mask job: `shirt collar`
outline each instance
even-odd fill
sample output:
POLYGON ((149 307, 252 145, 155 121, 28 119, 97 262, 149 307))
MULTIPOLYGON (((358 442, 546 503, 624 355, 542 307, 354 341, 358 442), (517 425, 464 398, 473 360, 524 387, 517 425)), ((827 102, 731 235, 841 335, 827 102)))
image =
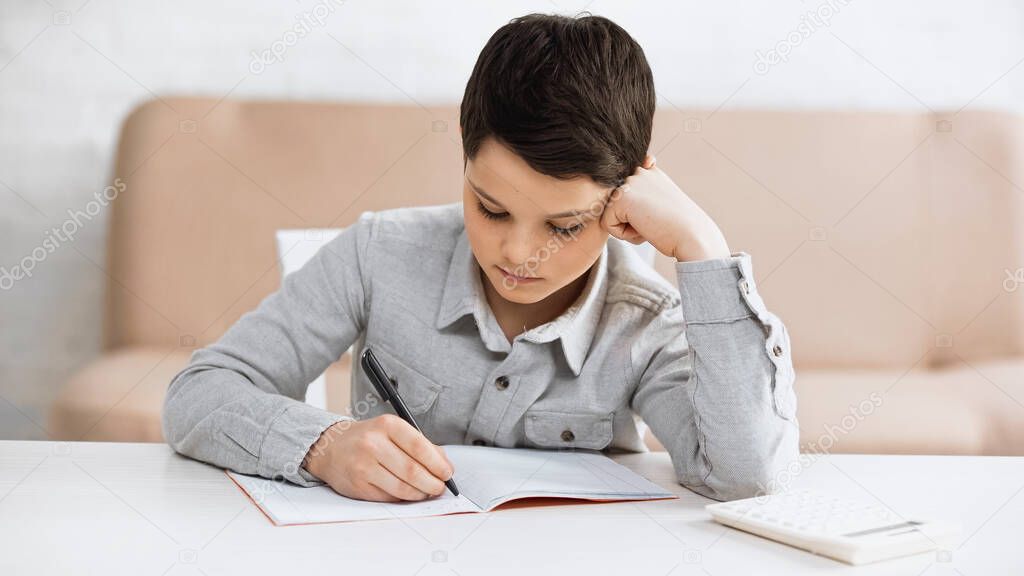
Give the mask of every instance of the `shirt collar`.
MULTIPOLYGON (((586 285, 577 300, 562 314, 552 321, 528 331, 521 336, 525 340, 538 343, 545 343, 559 339, 567 363, 575 376, 579 376, 597 330, 607 291, 608 247, 606 242, 597 261, 590 271, 586 285)), ((485 346, 491 351, 507 352, 512 348, 499 328, 486 301, 479 267, 471 251, 465 229, 458 239, 449 268, 435 325, 438 330, 446 328, 467 314, 473 315, 485 346)))

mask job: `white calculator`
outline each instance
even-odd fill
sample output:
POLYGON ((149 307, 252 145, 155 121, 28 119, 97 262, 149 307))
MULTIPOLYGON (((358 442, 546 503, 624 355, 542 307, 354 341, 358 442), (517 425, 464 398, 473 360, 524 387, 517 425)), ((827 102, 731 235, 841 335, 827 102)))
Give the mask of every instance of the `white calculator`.
POLYGON ((707 505, 706 510, 720 523, 817 554, 855 565, 950 547, 959 532, 959 527, 954 524, 903 518, 883 507, 846 500, 811 491, 791 492, 707 505))

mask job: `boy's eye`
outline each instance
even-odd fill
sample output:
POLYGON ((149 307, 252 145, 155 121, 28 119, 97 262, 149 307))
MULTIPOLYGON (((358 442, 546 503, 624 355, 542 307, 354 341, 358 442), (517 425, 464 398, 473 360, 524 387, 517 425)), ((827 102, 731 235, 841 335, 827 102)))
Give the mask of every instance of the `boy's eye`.
POLYGON ((569 227, 560 227, 549 223, 548 225, 552 232, 564 236, 573 236, 581 231, 585 225, 583 222, 579 222, 569 227))
MULTIPOLYGON (((575 224, 568 227, 560 227, 550 223, 546 224, 553 233, 563 236, 573 236, 581 231, 585 226, 585 222, 579 221, 575 224)), ((486 218, 492 220, 506 220, 510 215, 506 212, 495 212, 486 208, 482 202, 478 200, 477 207, 480 213, 486 218)))
POLYGON ((502 220, 508 217, 508 213, 506 212, 499 213, 488 210, 483 204, 483 203, 478 200, 477 205, 480 212, 485 218, 493 220, 502 220))

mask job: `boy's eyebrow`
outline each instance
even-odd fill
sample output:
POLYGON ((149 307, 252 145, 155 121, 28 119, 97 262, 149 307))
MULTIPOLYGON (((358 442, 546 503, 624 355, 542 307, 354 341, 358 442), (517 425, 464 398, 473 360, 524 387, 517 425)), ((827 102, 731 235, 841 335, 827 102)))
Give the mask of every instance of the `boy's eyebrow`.
POLYGON ((502 206, 501 203, 496 200, 488 194, 482 189, 470 180, 468 176, 466 178, 467 181, 476 193, 492 203, 500 207, 502 206))
MULTIPOLYGON (((581 215, 586 213, 586 210, 569 210, 549 215, 548 214, 547 219, 557 219, 569 217, 578 217, 581 215)), ((490 202, 500 207, 502 207, 501 203, 496 200, 470 180, 467 175, 466 179, 475 192, 490 202)))

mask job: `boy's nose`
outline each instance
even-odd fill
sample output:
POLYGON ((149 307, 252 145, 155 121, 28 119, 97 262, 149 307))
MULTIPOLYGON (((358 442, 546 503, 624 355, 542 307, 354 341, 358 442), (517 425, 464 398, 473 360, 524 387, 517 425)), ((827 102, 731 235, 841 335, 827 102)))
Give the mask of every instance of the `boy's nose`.
POLYGON ((524 265, 533 253, 533 245, 528 232, 524 230, 513 230, 505 237, 502 248, 504 257, 507 263, 516 266, 524 265))

